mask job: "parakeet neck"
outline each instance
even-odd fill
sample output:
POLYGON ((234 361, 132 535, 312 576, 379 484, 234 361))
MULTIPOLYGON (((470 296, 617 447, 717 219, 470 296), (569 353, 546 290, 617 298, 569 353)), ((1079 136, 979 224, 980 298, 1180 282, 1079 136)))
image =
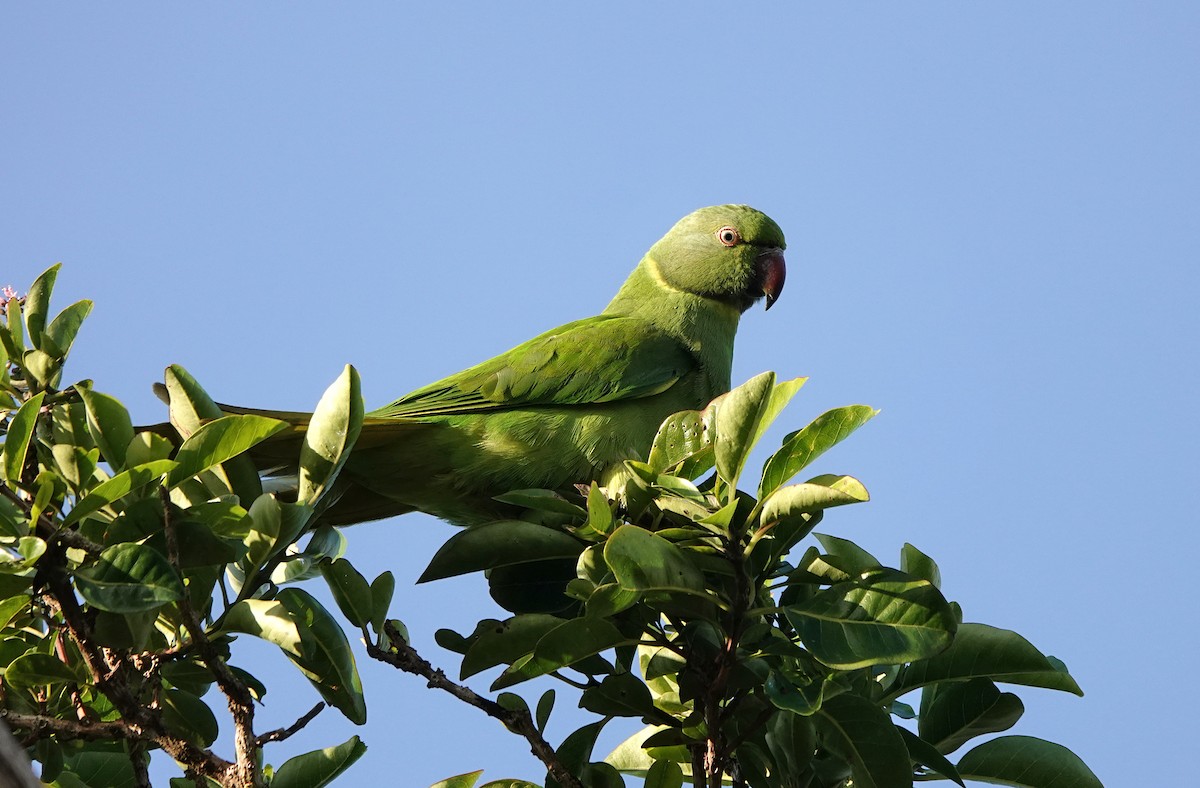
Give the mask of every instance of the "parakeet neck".
POLYGON ((636 317, 645 320, 678 340, 696 355, 717 391, 712 396, 728 390, 730 383, 733 349, 740 312, 731 305, 675 288, 664 280, 650 258, 646 258, 632 273, 602 314, 636 317))

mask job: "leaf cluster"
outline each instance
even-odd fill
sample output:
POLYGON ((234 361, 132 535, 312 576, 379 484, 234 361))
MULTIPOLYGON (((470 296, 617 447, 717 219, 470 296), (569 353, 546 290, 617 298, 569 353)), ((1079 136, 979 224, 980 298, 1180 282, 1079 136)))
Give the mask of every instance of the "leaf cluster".
MULTIPOLYGON (((997 683, 1043 687, 1082 694, 1062 663, 1044 655, 1016 633, 962 620, 960 607, 944 598, 935 561, 907 543, 893 568, 846 539, 813 532, 827 510, 868 500, 866 488, 851 475, 821 474, 794 482, 814 461, 876 414, 866 406, 836 407, 787 437, 764 464, 755 496, 737 489, 752 449, 805 380, 779 381, 765 372, 700 410, 675 414, 663 424, 645 462, 626 462, 623 474, 572 494, 535 490, 516 491, 502 499, 528 508, 528 518, 486 524, 457 533, 432 559, 423 580, 484 570, 494 598, 514 615, 481 622, 469 636, 441 630, 439 643, 462 654, 461 677, 500 667, 491 689, 505 690, 547 674, 581 690, 579 705, 600 718, 568 735, 557 754, 591 788, 624 785, 623 775, 641 776, 647 786, 717 786, 728 783, 757 788, 818 788, 909 785, 923 779, 976 780, 1028 786, 1099 785, 1085 764, 1061 745, 1025 736, 999 736, 950 758, 978 736, 1010 729, 1022 714, 1021 701, 997 683), (602 759, 592 752, 603 725, 620 716, 640 719, 646 726, 602 759), (919 692, 918 710, 903 699, 919 692)), ((556 697, 550 690, 537 702, 537 719, 544 727, 556 697)))

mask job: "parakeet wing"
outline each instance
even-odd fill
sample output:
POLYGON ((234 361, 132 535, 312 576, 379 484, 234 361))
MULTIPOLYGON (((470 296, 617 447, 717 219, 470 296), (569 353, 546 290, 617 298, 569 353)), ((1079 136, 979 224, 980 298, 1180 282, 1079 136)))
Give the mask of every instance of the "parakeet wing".
POLYGON ((598 316, 570 323, 550 331, 492 359, 417 390, 384 407, 367 414, 369 418, 422 417, 474 413, 540 406, 564 406, 594 404, 650 396, 666 390, 698 365, 693 355, 680 343, 642 319, 614 316, 598 316))

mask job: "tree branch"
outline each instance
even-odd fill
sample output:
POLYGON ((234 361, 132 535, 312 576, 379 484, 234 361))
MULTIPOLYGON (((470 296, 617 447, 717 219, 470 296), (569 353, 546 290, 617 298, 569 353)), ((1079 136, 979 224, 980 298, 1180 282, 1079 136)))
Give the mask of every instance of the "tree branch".
POLYGON ((260 747, 266 743, 282 741, 293 735, 303 728, 317 716, 327 705, 323 702, 318 702, 312 709, 287 728, 277 729, 258 736, 255 741, 256 745, 260 747))
MULTIPOLYGON (((252 696, 247 686, 232 671, 215 650, 185 591, 178 603, 183 623, 207 668, 212 674, 226 699, 235 727, 235 750, 236 764, 231 766, 236 772, 235 778, 247 785, 261 785, 257 754, 258 743, 253 732, 254 707, 252 696)), ((160 487, 159 492, 164 514, 164 533, 168 562, 181 575, 177 541, 172 510, 166 488, 160 487)))
POLYGON ((477 708, 501 722, 512 732, 524 737, 530 745, 532 753, 546 766, 548 771, 563 788, 583 788, 579 779, 570 773, 558 758, 552 746, 542 737, 527 710, 517 711, 504 708, 497 703, 479 695, 469 688, 449 680, 441 669, 436 669, 407 643, 391 624, 387 622, 384 633, 391 644, 391 649, 385 650, 368 641, 367 648, 368 654, 401 670, 425 678, 430 688, 440 689, 477 708))

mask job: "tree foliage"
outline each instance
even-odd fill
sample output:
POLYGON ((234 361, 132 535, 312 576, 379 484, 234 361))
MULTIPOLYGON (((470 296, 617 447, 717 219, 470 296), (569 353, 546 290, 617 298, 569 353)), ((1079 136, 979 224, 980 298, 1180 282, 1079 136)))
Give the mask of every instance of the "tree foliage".
MULTIPOLYGON (((546 788, 621 786, 630 775, 652 787, 818 788, 909 785, 930 778, 1052 788, 1100 785, 1087 766, 1062 746, 1019 734, 972 740, 1011 729, 1024 711, 1019 698, 997 684, 1035 686, 1082 694, 1066 668, 1013 632, 964 621, 960 607, 943 596, 936 562, 907 544, 893 568, 847 540, 815 531, 827 509, 867 501, 866 487, 851 475, 808 473, 815 460, 875 415, 868 406, 837 407, 788 436, 765 463, 753 495, 741 489, 751 451, 805 381, 759 375, 699 411, 679 412, 664 422, 645 462, 630 461, 612 480, 570 490, 519 490, 502 497, 526 515, 461 530, 432 557, 422 581, 481 571, 507 618, 481 620, 472 633, 437 632, 439 645, 462 656, 458 681, 449 679, 408 645, 402 623, 388 617, 394 581, 389 572, 369 581, 344 556, 347 537, 320 519, 364 418, 357 373, 349 366, 318 403, 300 455, 299 495, 286 501, 266 492, 246 450, 287 426, 259 415, 225 415, 185 370, 171 366, 165 376, 173 430, 138 429, 121 403, 83 381, 62 387, 63 364, 91 304, 83 300, 48 318, 57 266, 40 276, 24 298, 8 297, 0 337, 3 436, 0 507, 0 712, 49 783, 60 786, 148 786, 148 752, 161 748, 182 768, 172 785, 318 786, 337 780, 367 748, 359 738, 278 761, 285 740, 327 707, 362 725, 367 706, 347 632, 367 643, 366 652, 501 720, 547 764, 546 788), (237 665, 237 642, 246 637, 265 639, 283 652, 321 700, 286 730, 257 731, 253 715, 268 686, 237 665), (560 694, 551 689, 535 700, 518 694, 525 681, 550 675, 595 718, 554 746, 544 736, 560 694), (594 751, 600 731, 619 717, 644 726, 607 755, 594 751), (234 730, 234 753, 215 753, 220 717, 234 730), (487 698, 461 682, 486 670, 496 672, 487 698), (337 609, 329 611, 302 585, 325 583, 337 609)), ((472 788, 482 775, 473 771, 438 783, 446 788, 472 788)), ((532 784, 502 779, 488 786, 532 784)))

